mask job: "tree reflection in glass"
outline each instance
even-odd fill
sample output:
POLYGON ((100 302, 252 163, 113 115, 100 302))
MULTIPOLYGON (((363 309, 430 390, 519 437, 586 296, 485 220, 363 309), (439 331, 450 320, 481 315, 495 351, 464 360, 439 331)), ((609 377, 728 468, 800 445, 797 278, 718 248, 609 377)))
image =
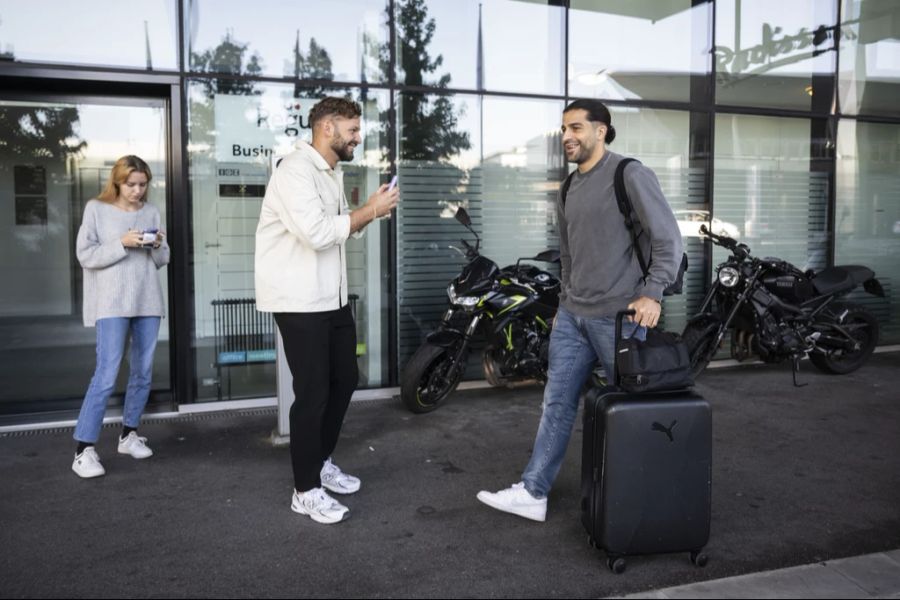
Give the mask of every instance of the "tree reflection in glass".
MULTIPOLYGON (((449 158, 471 147, 469 133, 458 129, 458 116, 454 110, 451 97, 443 95, 429 98, 421 94, 405 94, 403 98, 403 118, 400 151, 400 159, 434 161, 449 158)), ((401 0, 397 5, 397 24, 398 82, 408 86, 428 86, 441 89, 448 89, 451 79, 450 73, 437 74, 444 60, 440 53, 433 59, 428 51, 436 28, 435 19, 429 18, 425 0, 401 0)), ((382 69, 388 69, 389 57, 386 48, 382 53, 382 69)))

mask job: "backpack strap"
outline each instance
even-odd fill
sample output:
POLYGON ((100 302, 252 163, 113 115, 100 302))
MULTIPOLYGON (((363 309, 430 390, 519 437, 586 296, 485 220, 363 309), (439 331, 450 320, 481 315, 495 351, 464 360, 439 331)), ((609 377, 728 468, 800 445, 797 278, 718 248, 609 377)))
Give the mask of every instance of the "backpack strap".
POLYGON ((566 198, 569 187, 576 171, 572 171, 565 179, 561 188, 561 202, 563 210, 565 209, 566 198))
MULTIPOLYGON (((634 250, 645 279, 649 274, 649 264, 645 259, 638 241, 636 226, 641 224, 632 216, 635 214, 625 186, 624 177, 624 171, 627 165, 632 162, 640 162, 635 158, 623 158, 617 166, 614 176, 614 189, 618 208, 623 217, 626 226, 631 236, 634 250)), ((664 290, 664 295, 679 294, 682 289, 682 280, 683 274, 688 268, 687 254, 684 252, 676 277, 676 281, 664 290)), ((561 187, 561 202, 563 210, 565 209, 566 196, 575 172, 574 170, 564 181, 561 187)))
POLYGON ((614 178, 614 187, 617 204, 620 211, 624 219, 626 227, 631 235, 634 250, 636 254, 643 273, 645 278, 649 273, 649 266, 643 255, 642 251, 638 242, 634 218, 632 217, 633 213, 633 208, 625 186, 624 177, 624 171, 626 166, 632 162, 641 162, 633 158, 623 158, 617 166, 614 178))
MULTIPOLYGON (((624 158, 618 163, 614 176, 614 187, 616 199, 619 210, 623 217, 627 228, 632 238, 634 248, 640 265, 645 277, 649 272, 649 268, 638 243, 636 234, 635 221, 632 216, 632 206, 624 182, 624 169, 630 162, 640 162, 633 158, 624 158)), ((561 187, 561 202, 563 210, 565 210, 566 196, 572 180, 576 171, 572 171, 566 178, 561 187)))

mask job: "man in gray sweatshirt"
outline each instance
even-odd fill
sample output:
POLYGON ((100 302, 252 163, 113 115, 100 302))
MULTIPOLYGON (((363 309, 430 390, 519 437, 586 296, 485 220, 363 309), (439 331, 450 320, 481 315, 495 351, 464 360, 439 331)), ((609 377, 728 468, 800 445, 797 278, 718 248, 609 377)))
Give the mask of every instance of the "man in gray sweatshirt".
POLYGON ((605 148, 616 136, 607 107, 597 100, 578 100, 567 106, 563 114, 562 141, 567 160, 577 164, 566 195, 558 204, 562 283, 559 308, 551 334, 548 379, 544 394, 543 412, 530 461, 517 484, 496 493, 481 491, 477 499, 494 508, 540 522, 546 519, 547 495, 561 467, 578 408, 580 391, 597 360, 612 374, 615 352, 615 314, 631 308, 636 312, 632 322, 623 324, 623 335, 644 338, 647 329, 657 326, 663 290, 675 280, 683 251, 680 230, 653 171, 637 162, 626 165, 623 179, 638 222, 637 237, 644 257, 651 257, 648 274, 643 272, 614 194, 614 172, 624 157, 605 148))

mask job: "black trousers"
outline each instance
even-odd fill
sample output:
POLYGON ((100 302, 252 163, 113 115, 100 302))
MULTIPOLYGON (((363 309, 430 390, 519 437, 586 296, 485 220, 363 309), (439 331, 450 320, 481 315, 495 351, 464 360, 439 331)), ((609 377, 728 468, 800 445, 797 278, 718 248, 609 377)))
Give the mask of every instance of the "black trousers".
POLYGON ((313 313, 276 313, 274 317, 282 336, 287 362, 292 375, 295 398, 290 410, 290 445, 295 489, 301 493, 321 486, 320 472, 324 462, 335 449, 350 400, 358 381, 355 325, 349 305, 337 310, 313 313))

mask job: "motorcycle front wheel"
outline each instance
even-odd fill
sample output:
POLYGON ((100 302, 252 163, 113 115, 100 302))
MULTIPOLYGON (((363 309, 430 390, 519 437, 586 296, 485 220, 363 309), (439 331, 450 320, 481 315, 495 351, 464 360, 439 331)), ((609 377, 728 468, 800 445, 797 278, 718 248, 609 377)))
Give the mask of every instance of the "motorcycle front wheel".
POLYGON ((705 317, 687 324, 682 334, 682 339, 687 349, 690 358, 692 378, 696 379, 708 365, 718 348, 714 346, 720 323, 718 319, 710 317, 705 317))
POLYGON ((856 370, 862 366, 873 352, 878 341, 879 331, 877 319, 863 307, 855 304, 842 303, 834 305, 830 308, 832 313, 840 313, 847 309, 847 313, 840 326, 853 338, 856 347, 850 350, 842 349, 835 349, 823 354, 810 352, 809 359, 821 371, 832 374, 846 374, 856 370))
POLYGON ((401 383, 401 398, 406 407, 411 411, 418 414, 430 412, 438 408, 457 386, 465 370, 465 364, 455 365, 454 361, 457 351, 455 347, 448 348, 431 344, 426 342, 416 350, 405 366, 401 383))

